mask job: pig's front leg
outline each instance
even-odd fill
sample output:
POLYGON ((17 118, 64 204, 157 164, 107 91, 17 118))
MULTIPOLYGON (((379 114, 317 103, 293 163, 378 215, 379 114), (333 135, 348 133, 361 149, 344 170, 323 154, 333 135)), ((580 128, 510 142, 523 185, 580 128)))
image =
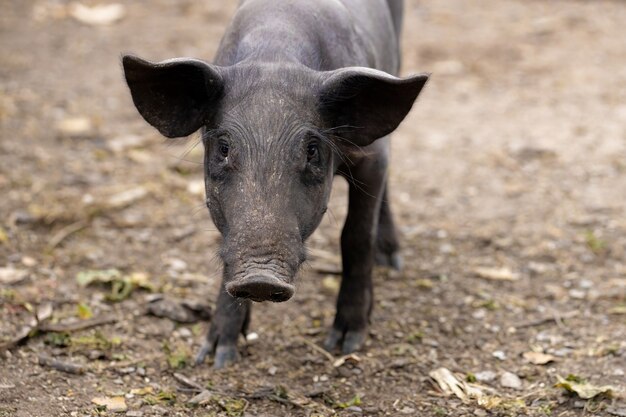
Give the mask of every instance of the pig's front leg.
POLYGON ((239 334, 245 335, 250 320, 251 304, 250 300, 238 299, 234 298, 227 293, 222 282, 215 312, 211 321, 211 325, 206 339, 196 357, 196 364, 203 363, 207 355, 214 354, 214 363, 213 367, 217 369, 222 368, 238 360, 238 356, 237 343, 239 334))
POLYGON ((399 271, 403 266, 402 258, 399 251, 400 247, 388 197, 388 185, 385 185, 381 203, 380 214, 378 223, 378 227, 376 247, 376 263, 381 266, 389 267, 399 271))
POLYGON ((324 344, 326 350, 332 350, 340 344, 343 355, 360 349, 366 337, 368 323, 373 304, 372 272, 375 261, 375 246, 382 193, 384 187, 387 162, 386 152, 379 152, 369 156, 346 175, 349 182, 349 204, 348 213, 341 237, 343 272, 342 281, 337 301, 337 310, 333 326, 324 344))

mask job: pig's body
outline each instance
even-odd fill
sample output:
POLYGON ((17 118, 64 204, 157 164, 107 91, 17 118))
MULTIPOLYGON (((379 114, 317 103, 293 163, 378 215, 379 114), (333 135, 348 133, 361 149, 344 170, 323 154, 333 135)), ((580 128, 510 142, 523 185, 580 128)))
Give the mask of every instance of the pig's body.
POLYGON ((314 0, 244 0, 224 36, 214 63, 221 66, 229 66, 244 62, 289 63, 301 64, 314 70, 326 71, 355 66, 374 68, 395 75, 399 68, 399 42, 396 27, 401 24, 401 7, 395 7, 395 17, 389 3, 399 4, 403 0, 314 0))
POLYGON ((361 347, 373 303, 371 274, 375 262, 399 268, 398 243, 386 196, 386 176, 388 156, 388 135, 403 119, 427 80, 424 74, 401 80, 384 73, 396 74, 400 61, 398 44, 403 0, 243 0, 223 39, 213 65, 181 59, 152 64, 127 55, 123 63, 135 105, 145 119, 168 137, 180 137, 202 128, 205 147, 207 205, 224 241, 220 254, 224 264, 224 277, 209 335, 197 359, 202 362, 207 354, 215 353, 215 367, 221 367, 237 358, 237 336, 247 331, 252 301, 285 301, 294 294, 294 278, 305 257, 304 243, 322 219, 330 193, 333 174, 343 175, 350 182, 349 209, 342 235, 343 279, 337 303, 337 316, 324 346, 332 350, 339 344, 345 354, 361 347))

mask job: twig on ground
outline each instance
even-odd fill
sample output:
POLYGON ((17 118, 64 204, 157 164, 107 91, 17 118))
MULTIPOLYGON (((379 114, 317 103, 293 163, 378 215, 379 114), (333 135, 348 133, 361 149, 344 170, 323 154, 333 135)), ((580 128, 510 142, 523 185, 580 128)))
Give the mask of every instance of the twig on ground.
POLYGON ((518 329, 525 328, 534 327, 554 322, 556 324, 560 327, 563 327, 564 325, 562 320, 571 318, 575 317, 580 313, 577 311, 571 311, 564 314, 560 315, 556 312, 550 317, 546 317, 531 321, 521 323, 515 326, 518 329))
POLYGON ((310 341, 303 337, 300 337, 300 340, 307 345, 317 352, 321 354, 327 358, 330 362, 331 364, 335 362, 335 360, 334 356, 322 348, 318 346, 314 343, 310 341))
POLYGON ((118 318, 113 316, 103 316, 90 319, 71 322, 69 323, 49 323, 43 324, 38 328, 42 331, 51 332, 70 332, 87 329, 93 327, 114 323, 118 321, 118 318))
POLYGON ((176 380, 185 386, 192 388, 198 392, 202 392, 206 389, 203 387, 198 383, 192 379, 187 377, 186 376, 179 373, 174 373, 173 376, 175 380, 176 380))
POLYGON ((76 222, 64 227, 55 234, 49 241, 47 247, 48 251, 52 250, 62 243, 66 239, 73 234, 78 232, 88 226, 88 222, 85 220, 80 220, 76 222))
POLYGON ((38 355, 38 361, 41 366, 45 366, 50 367, 59 371, 72 374, 83 374, 85 371, 85 367, 82 365, 62 361, 55 359, 43 354, 38 355))

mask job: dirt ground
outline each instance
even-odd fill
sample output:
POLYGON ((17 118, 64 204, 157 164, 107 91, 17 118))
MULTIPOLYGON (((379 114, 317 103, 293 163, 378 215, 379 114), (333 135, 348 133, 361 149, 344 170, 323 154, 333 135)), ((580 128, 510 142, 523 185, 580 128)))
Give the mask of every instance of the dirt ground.
POLYGON ((0 358, 0 416, 85 416, 114 414, 96 399, 113 401, 127 416, 329 416, 334 415, 399 416, 525 416, 626 415, 626 70, 626 2, 557 0, 406 1, 403 73, 428 71, 434 74, 414 110, 392 139, 391 199, 402 234, 405 268, 400 274, 380 269, 375 276, 375 306, 369 339, 363 351, 339 364, 319 347, 333 318, 338 281, 338 238, 345 213, 345 182, 337 179, 328 215, 310 241, 311 259, 299 279, 297 295, 288 303, 254 305, 250 341, 241 343, 242 362, 223 371, 190 364, 208 326, 206 319, 186 324, 145 313, 167 301, 196 304, 179 312, 191 321, 214 303, 221 273, 214 253, 220 241, 202 201, 202 150, 197 137, 167 142, 139 118, 123 81, 119 58, 126 51, 155 61, 184 55, 211 60, 236 1, 144 0, 125 3, 125 16, 107 27, 79 22, 64 0, 0 0, 0 334, 0 346, 26 336, 0 358), (586 400, 554 384, 568 376, 585 380, 581 387, 612 385, 612 391, 586 400), (447 368, 462 390, 447 396, 430 374, 441 368, 447 368), (78 366, 71 374, 43 364, 46 358, 78 366))

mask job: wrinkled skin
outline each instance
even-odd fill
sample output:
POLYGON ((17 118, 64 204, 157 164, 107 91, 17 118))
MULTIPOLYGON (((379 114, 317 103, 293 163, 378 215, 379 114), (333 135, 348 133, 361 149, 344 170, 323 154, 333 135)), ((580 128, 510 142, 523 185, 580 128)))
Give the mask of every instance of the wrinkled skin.
POLYGON ((225 34, 213 64, 181 58, 154 64, 129 55, 123 58, 124 71, 135 105, 142 116, 166 137, 183 137, 201 129, 205 151, 205 179, 208 210, 224 239, 220 254, 224 264, 223 280, 209 334, 196 359, 200 364, 209 353, 215 355, 214 367, 220 368, 237 359, 237 335, 247 332, 252 301, 286 301, 294 295, 296 274, 305 257, 305 242, 319 224, 325 213, 335 173, 350 179, 349 208, 341 239, 343 278, 337 302, 337 315, 324 346, 330 351, 339 346, 344 354, 362 346, 373 303, 372 270, 375 262, 397 268, 401 265, 397 237, 387 197, 388 136, 407 115, 428 77, 423 74, 405 78, 393 77, 399 66, 398 40, 402 9, 402 0, 244 0, 225 34))

